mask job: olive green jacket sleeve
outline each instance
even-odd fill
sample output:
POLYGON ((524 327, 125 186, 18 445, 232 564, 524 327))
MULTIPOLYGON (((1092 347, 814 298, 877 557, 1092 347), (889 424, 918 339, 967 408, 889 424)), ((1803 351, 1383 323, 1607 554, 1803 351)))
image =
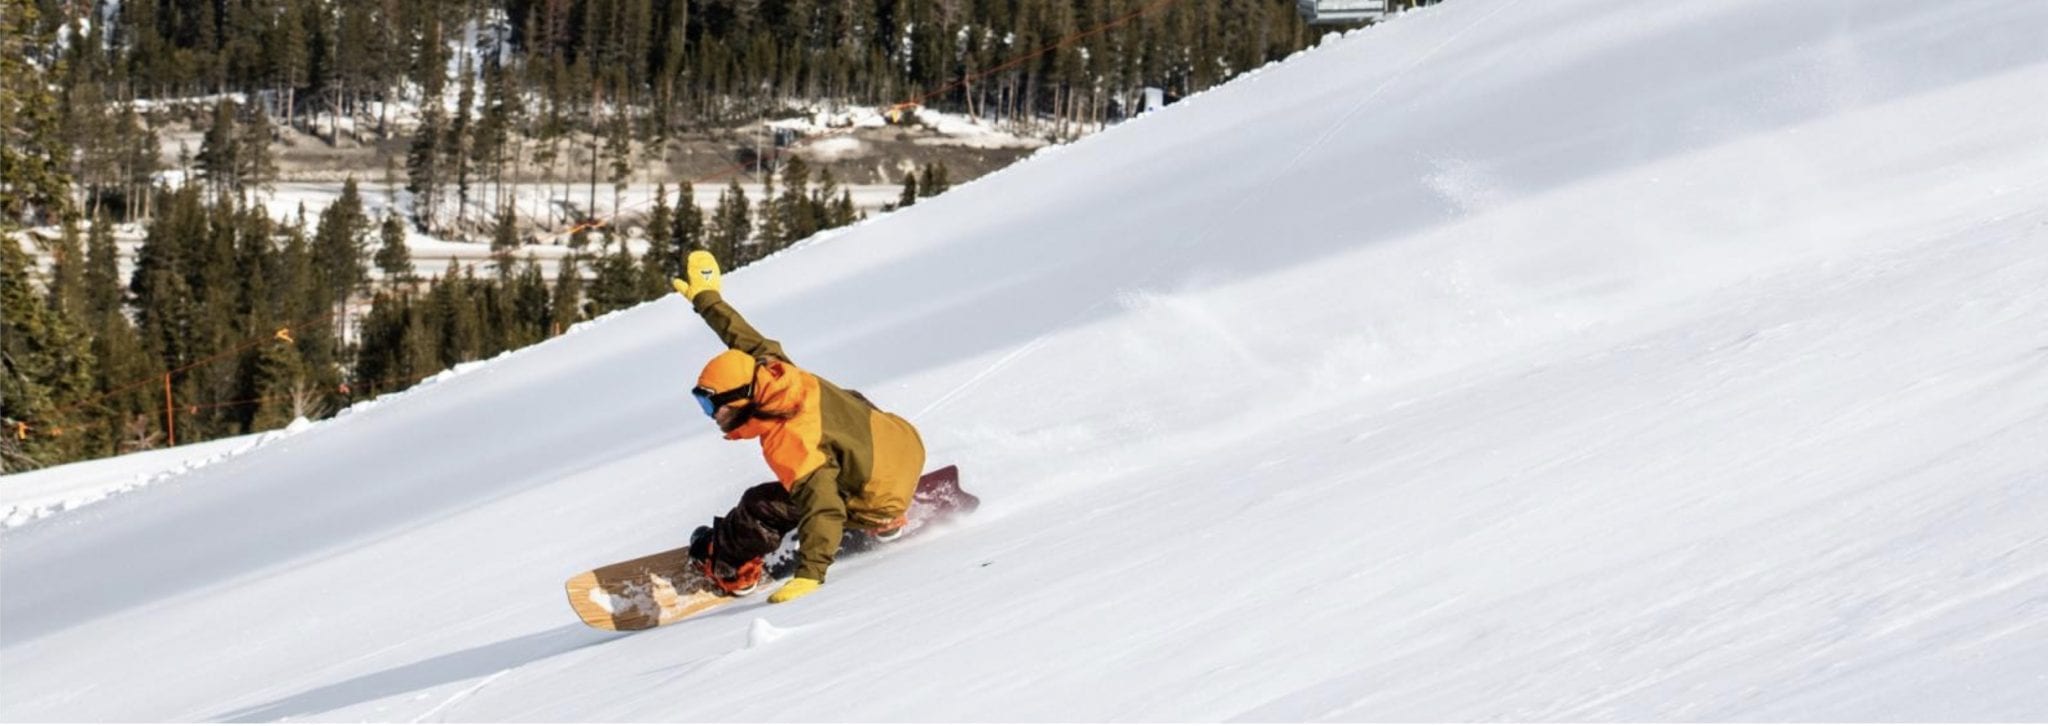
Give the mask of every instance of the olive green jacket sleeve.
POLYGON ((729 304, 723 301, 721 294, 715 291, 703 291, 692 300, 692 305, 713 331, 727 347, 745 352, 756 357, 771 356, 784 361, 789 361, 780 342, 767 338, 752 326, 729 304))
POLYGON ((836 463, 828 463, 797 482, 790 493, 801 513, 797 529, 799 546, 797 554, 799 565, 794 576, 823 581, 827 570, 836 558, 847 518, 847 507, 838 488, 840 470, 836 463))

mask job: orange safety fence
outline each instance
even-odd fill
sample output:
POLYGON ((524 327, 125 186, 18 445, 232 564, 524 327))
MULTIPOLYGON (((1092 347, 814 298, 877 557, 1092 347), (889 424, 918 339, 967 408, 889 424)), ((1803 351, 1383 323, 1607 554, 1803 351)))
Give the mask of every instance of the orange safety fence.
MULTIPOLYGON (((143 377, 77 401, 57 407, 47 415, 51 418, 57 418, 116 396, 161 383, 165 388, 166 406, 150 413, 167 417, 167 432, 175 431, 175 425, 168 422, 178 407, 171 403, 170 383, 173 377, 191 370, 238 355, 263 344, 275 342, 295 343, 292 330, 307 330, 331 324, 333 316, 324 314, 302 322, 281 326, 269 333, 252 336, 228 348, 191 362, 143 377)), ((16 440, 24 440, 39 429, 46 429, 50 436, 60 436, 65 432, 89 428, 95 424, 39 425, 24 421, 13 421, 11 425, 16 440)), ((168 440, 175 444, 175 434, 171 433, 168 440)))
MULTIPOLYGON (((12 435, 19 440, 25 440, 33 435, 56 438, 73 435, 107 426, 120 425, 125 421, 140 417, 151 419, 163 418, 176 413, 195 415, 202 411, 290 401, 297 397, 291 393, 264 397, 227 401, 173 404, 169 406, 121 413, 121 421, 88 421, 59 426, 39 426, 17 421, 12 424, 12 435)), ((436 371, 431 373, 370 382, 358 386, 371 392, 401 384, 410 385, 445 371, 436 371)), ((349 396, 357 386, 344 382, 336 387, 335 392, 349 396)), ((170 445, 175 445, 175 438, 166 438, 170 445)))

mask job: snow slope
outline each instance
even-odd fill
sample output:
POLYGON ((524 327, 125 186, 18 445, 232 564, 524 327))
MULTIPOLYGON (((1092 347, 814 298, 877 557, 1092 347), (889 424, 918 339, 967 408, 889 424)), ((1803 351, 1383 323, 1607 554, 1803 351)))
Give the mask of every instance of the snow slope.
POLYGON ((622 638, 583 628, 562 602, 561 581, 578 570, 672 546, 766 474, 754 450, 718 439, 685 390, 716 344, 678 298, 639 307, 390 403, 113 500, 0 534, 0 717, 15 720, 1479 720, 2045 720, 2048 709, 2048 331, 2048 4, 2038 2, 1462 0, 1414 13, 730 277, 729 298, 803 364, 910 416, 988 505, 967 523, 883 554, 842 562, 819 594, 785 606, 739 605, 698 621, 622 638))
POLYGON ((92 504, 111 496, 144 486, 160 477, 177 475, 194 468, 237 455, 266 439, 264 433, 241 436, 75 463, 0 477, 0 529, 14 527, 42 517, 92 504))

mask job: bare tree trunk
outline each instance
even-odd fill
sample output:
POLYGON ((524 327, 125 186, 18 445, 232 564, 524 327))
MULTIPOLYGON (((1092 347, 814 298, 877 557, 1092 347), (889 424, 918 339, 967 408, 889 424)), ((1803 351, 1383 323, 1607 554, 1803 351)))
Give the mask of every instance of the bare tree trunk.
POLYGON ((288 399, 294 420, 300 418, 315 419, 325 415, 326 411, 321 399, 321 392, 307 380, 296 378, 288 392, 288 399))

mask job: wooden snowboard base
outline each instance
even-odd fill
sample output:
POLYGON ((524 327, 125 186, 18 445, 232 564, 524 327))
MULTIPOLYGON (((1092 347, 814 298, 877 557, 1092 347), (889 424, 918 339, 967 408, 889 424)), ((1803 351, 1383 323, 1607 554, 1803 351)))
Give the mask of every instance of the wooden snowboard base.
MULTIPOLYGON (((605 566, 573 576, 564 585, 571 606, 583 622, 595 628, 616 631, 644 630, 680 621, 719 606, 742 599, 716 594, 704 576, 692 566, 687 546, 605 566)), ((976 509, 980 500, 959 487, 957 467, 950 465, 921 476, 915 492, 903 538, 909 538, 928 525, 976 509)), ((765 581, 759 591, 771 591, 776 583, 765 581)), ((842 549, 850 555, 862 548, 842 549)))

